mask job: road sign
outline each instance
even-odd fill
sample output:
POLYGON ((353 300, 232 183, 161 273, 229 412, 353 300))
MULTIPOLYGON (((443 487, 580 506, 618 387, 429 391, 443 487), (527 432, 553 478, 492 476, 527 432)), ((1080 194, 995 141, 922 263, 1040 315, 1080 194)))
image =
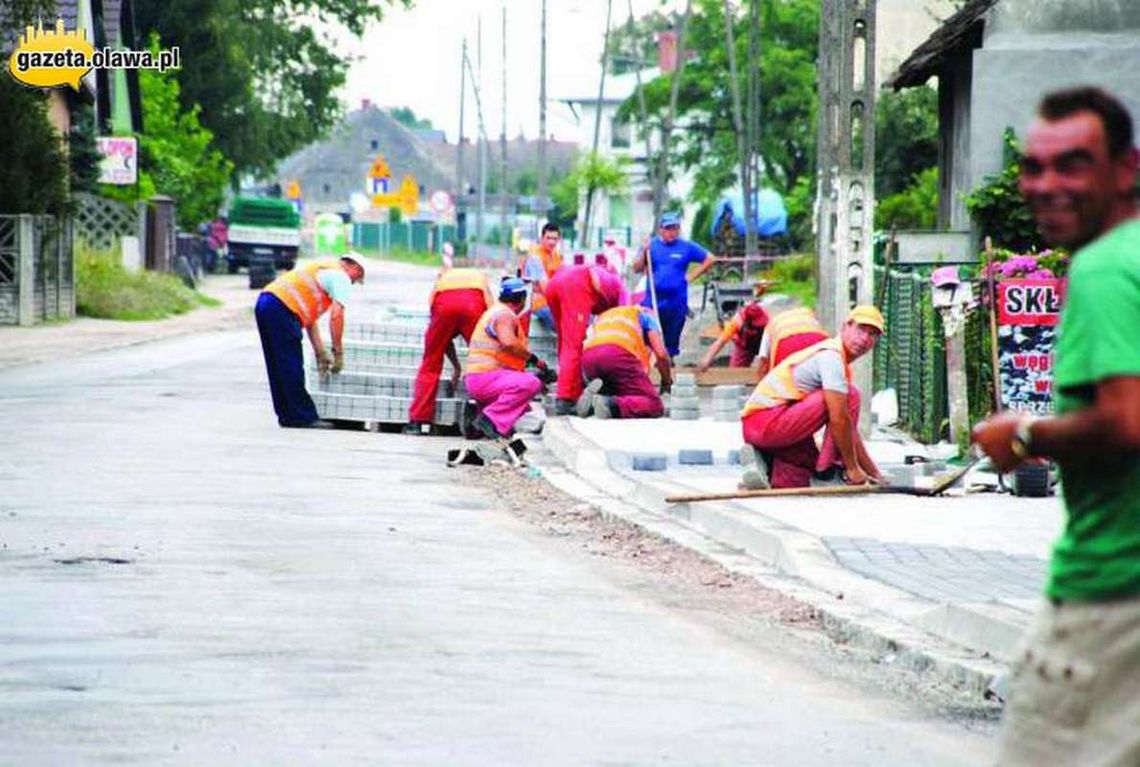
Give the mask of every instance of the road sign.
POLYGON ((379 179, 388 179, 391 175, 389 167, 383 155, 377 155, 371 165, 369 172, 369 177, 379 179))
POLYGON ((291 180, 287 183, 285 195, 286 199, 293 201, 297 201, 301 199, 301 188, 299 182, 295 180, 291 180))
POLYGON ((413 216, 419 211, 419 186, 414 176, 408 174, 403 177, 398 192, 373 194, 372 204, 377 207, 398 207, 404 215, 413 216))
POLYGON ((430 196, 429 201, 432 210, 438 215, 443 215, 452 209, 453 202, 450 194, 443 190, 438 190, 430 196))
POLYGON ((96 141, 98 150, 101 156, 99 183, 122 185, 132 185, 137 183, 138 151, 137 139, 133 137, 98 137, 96 141))

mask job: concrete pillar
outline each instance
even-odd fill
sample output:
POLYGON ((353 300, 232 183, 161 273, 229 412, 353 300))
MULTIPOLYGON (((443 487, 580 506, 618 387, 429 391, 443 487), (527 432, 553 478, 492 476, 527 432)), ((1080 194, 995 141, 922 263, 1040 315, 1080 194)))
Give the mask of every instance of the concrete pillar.
POLYGON ((18 258, 17 265, 17 288, 18 292, 17 311, 17 318, 19 326, 30 326, 35 324, 34 307, 34 260, 35 256, 34 237, 34 217, 30 214, 22 214, 18 216, 17 228, 18 258))

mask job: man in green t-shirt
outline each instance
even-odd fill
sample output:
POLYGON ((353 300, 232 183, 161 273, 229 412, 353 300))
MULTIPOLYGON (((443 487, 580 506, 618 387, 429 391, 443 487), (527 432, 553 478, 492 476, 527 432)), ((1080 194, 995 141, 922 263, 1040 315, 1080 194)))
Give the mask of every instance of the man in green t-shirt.
POLYGON ((1139 163, 1130 115, 1118 100, 1097 88, 1076 88, 1047 95, 1029 132, 1019 186, 1044 238, 1074 251, 1055 355, 1055 417, 1038 418, 1008 411, 975 426, 973 438, 1004 472, 1035 457, 1050 457, 1060 465, 1067 520, 1052 557, 1045 603, 1014 666, 999 765, 1140 765, 1140 547, 1140 222, 1134 188, 1139 163))

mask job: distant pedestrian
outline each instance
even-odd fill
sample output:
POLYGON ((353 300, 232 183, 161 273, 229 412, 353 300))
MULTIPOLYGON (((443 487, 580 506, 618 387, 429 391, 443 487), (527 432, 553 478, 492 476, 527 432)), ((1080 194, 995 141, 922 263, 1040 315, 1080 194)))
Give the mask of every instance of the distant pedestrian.
POLYGON ((1096 88, 1079 88, 1047 94, 1028 133, 1019 186, 1045 240, 1074 250, 1055 354, 1053 390, 1056 416, 1043 419, 1007 410, 974 427, 973 438, 1003 472, 1029 460, 1049 457, 1059 463, 1067 515, 1064 528, 1053 550, 1044 604, 1013 667, 999 765, 1140 765, 1140 485, 1140 223, 1134 189, 1140 158, 1134 144, 1132 118, 1116 98, 1096 88))
POLYGON ((620 276, 606 267, 581 265, 562 268, 549 282, 546 293, 558 336, 558 371, 555 414, 565 416, 574 412, 576 402, 583 390, 581 356, 588 326, 592 317, 623 303, 625 292, 620 276))
POLYGON ((409 411, 409 422, 404 429, 405 434, 427 435, 431 433, 435 415, 436 398, 444 356, 450 361, 452 370, 451 384, 453 392, 458 386, 462 371, 454 343, 455 336, 460 336, 468 343, 479 319, 495 301, 485 274, 475 269, 445 267, 438 276, 429 297, 430 315, 424 338, 424 354, 415 380, 413 396, 409 411))
POLYGON ((667 388, 672 384, 672 369, 662 336, 660 326, 649 309, 639 306, 622 306, 608 310, 599 316, 585 341, 581 368, 589 382, 576 404, 577 416, 586 417, 592 414, 601 418, 658 418, 664 414, 662 398, 648 376, 651 363, 656 365, 663 385, 667 388))
POLYGON ((688 312, 688 284, 700 278, 715 262, 715 258, 699 245, 680 237, 681 221, 678 213, 666 213, 661 216, 658 236, 640 250, 633 263, 633 270, 639 273, 647 271, 647 261, 652 260, 652 267, 642 305, 653 308, 655 299, 666 347, 672 358, 680 353, 680 340, 688 312), (691 265, 698 265, 690 274, 688 270, 691 265))
POLYGON ((275 412, 280 426, 296 428, 317 428, 331 425, 320 420, 314 404, 305 387, 302 344, 302 329, 307 333, 321 374, 339 373, 343 366, 343 335, 345 312, 352 284, 364 284, 364 268, 352 257, 343 257, 338 261, 315 261, 296 268, 272 281, 258 297, 255 312, 275 412), (321 337, 318 320, 330 308, 331 355, 326 349, 321 337))

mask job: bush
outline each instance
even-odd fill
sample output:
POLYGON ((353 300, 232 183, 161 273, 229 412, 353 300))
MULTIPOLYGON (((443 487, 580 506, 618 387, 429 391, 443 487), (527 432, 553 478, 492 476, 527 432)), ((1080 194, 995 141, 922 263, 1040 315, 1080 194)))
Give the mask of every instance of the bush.
POLYGON ((910 187, 898 193, 884 198, 877 204, 875 212, 875 228, 879 230, 899 229, 920 230, 933 230, 937 224, 939 192, 938 188, 939 176, 937 167, 933 167, 916 174, 910 187))
POLYGON ((77 243, 75 255, 77 314, 89 317, 120 320, 155 320, 186 312, 200 305, 216 305, 216 301, 187 288, 178 277, 168 274, 143 271, 134 274, 123 267, 116 251, 97 251, 82 243, 77 243))
POLYGON ((1045 244, 1038 231, 1033 218, 1019 191, 1018 185, 1021 150, 1013 131, 1008 129, 1004 134, 1005 150, 1005 162, 1003 170, 995 176, 987 177, 984 184, 966 196, 965 202, 971 216, 983 236, 990 236, 994 246, 1024 253, 1043 249, 1045 244))
POLYGON ((814 307, 816 300, 815 257, 811 254, 797 254, 774 262, 769 269, 759 274, 759 278, 777 282, 771 292, 789 295, 797 299, 805 306, 814 307))

